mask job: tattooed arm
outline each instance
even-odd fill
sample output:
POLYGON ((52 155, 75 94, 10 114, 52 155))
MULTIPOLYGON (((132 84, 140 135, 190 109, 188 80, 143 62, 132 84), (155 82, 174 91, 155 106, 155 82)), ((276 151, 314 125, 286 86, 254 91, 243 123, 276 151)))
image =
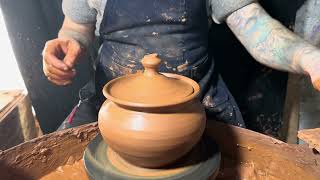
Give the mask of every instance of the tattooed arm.
POLYGON ((255 59, 259 62, 275 69, 287 71, 295 73, 309 74, 315 87, 320 91, 320 50, 310 44, 296 35, 271 17, 265 11, 258 3, 253 3, 247 6, 246 6, 231 14, 226 20, 228 25, 236 36, 255 59))

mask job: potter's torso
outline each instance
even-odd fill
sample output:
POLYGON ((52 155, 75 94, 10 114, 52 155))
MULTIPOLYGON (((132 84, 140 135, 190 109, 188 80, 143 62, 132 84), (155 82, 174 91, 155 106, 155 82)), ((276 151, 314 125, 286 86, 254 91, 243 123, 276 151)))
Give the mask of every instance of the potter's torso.
MULTIPOLYGON (((206 109, 207 115, 213 117, 218 120, 240 126, 244 125, 240 112, 234 100, 223 81, 214 70, 214 64, 211 56, 208 51, 208 42, 209 20, 207 12, 210 12, 210 16, 215 17, 213 9, 208 11, 208 1, 212 5, 221 6, 220 10, 226 10, 229 14, 233 11, 224 8, 222 1, 210 0, 100 0, 63 0, 63 13, 77 23, 93 24, 96 23, 96 35, 101 36, 103 43, 100 53, 99 62, 96 71, 96 88, 100 92, 102 88, 108 81, 124 74, 131 73, 142 69, 139 62, 145 54, 154 53, 158 53, 165 64, 160 67, 160 71, 165 72, 170 72, 187 76, 197 81, 201 88, 201 94, 202 102, 206 109)), ((243 1, 234 0, 232 4, 236 4, 243 1)), ((99 95, 102 103, 103 98, 99 95)))
POLYGON ((160 69, 163 72, 170 72, 184 75, 200 81, 210 69, 211 65, 211 58, 208 54, 208 31, 209 27, 206 4, 205 0, 200 1, 188 0, 168 0, 164 1, 154 0, 134 0, 130 1, 122 0, 108 0, 105 4, 104 14, 100 25, 99 32, 100 36, 103 40, 103 43, 100 54, 100 63, 105 70, 105 74, 111 78, 114 78, 127 73, 133 73, 142 69, 140 61, 145 54, 157 53, 164 62, 160 69))
MULTIPOLYGON (((100 36, 99 29, 100 31, 100 25, 102 21, 106 6, 108 0, 77 0, 79 7, 77 8, 79 12, 80 11, 81 11, 80 16, 78 14, 78 17, 82 19, 81 14, 85 13, 82 11, 86 11, 87 16, 94 16, 95 20, 96 27, 96 31, 95 32, 96 36, 100 36), (82 7, 86 5, 87 7, 82 7)), ((212 16, 210 14, 210 8, 207 4, 205 11, 207 11, 208 17, 212 16)), ((70 6, 72 6, 72 9, 69 10, 74 10, 75 7, 76 8, 74 3, 71 1, 70 0, 70 6)), ((83 19, 86 23, 90 23, 91 22, 87 22, 90 18, 83 18, 83 19)), ((65 6, 69 6, 68 2, 69 2, 68 0, 64 0, 66 4, 65 6)), ((204 0, 202 0, 207 2, 205 3, 209 4, 209 0, 204 0)))

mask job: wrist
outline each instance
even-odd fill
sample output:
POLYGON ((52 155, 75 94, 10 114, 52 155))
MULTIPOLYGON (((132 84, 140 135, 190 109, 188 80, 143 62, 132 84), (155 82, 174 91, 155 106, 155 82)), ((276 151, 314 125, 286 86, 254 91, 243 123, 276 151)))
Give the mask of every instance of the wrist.
POLYGON ((313 76, 317 74, 320 74, 320 50, 313 46, 309 46, 309 47, 302 48, 300 53, 301 55, 299 59, 300 59, 300 66, 303 72, 301 73, 307 74, 311 76, 313 76))
POLYGON ((82 49, 87 49, 92 42, 92 38, 87 37, 87 36, 82 33, 76 31, 65 29, 61 29, 59 33, 59 38, 72 39, 76 41, 80 44, 82 49))
POLYGON ((320 50, 315 47, 311 46, 309 49, 305 50, 302 56, 301 61, 301 66, 303 67, 305 74, 308 74, 315 89, 316 89, 320 91, 320 50))

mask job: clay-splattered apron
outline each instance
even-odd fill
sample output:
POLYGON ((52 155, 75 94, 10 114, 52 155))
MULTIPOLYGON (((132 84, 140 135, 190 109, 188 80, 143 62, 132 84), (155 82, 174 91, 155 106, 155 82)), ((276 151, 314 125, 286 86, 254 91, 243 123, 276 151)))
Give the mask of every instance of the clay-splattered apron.
MULTIPOLYGON (((208 36, 209 26, 205 0, 112 0, 108 0, 106 5, 105 12, 100 29, 100 35, 103 40, 98 65, 97 63, 96 84, 97 97, 99 104, 103 101, 101 90, 102 86, 108 81, 119 76, 129 73, 133 73, 143 69, 139 62, 145 54, 153 53, 157 53, 163 61, 160 71, 180 74, 191 78, 199 82, 202 89, 202 101, 205 107, 209 119, 214 119, 238 126, 244 127, 244 123, 240 112, 233 98, 219 75, 215 73, 212 55, 208 51, 208 36)), ((87 113, 81 113, 81 103, 78 109, 72 113, 73 123, 64 123, 64 127, 68 127, 84 123, 81 115, 87 113)), ((91 83, 91 90, 94 85, 91 83)))

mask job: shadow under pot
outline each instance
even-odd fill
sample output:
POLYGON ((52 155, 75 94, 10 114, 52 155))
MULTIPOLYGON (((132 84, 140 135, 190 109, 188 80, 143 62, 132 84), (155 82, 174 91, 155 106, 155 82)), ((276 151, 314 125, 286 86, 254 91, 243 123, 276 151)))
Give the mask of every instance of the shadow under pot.
POLYGON ((196 82, 189 78, 179 75, 167 73, 159 73, 158 70, 161 61, 156 54, 145 55, 141 62, 145 69, 143 73, 137 73, 117 78, 104 85, 103 93, 107 99, 102 106, 99 112, 98 122, 101 133, 104 140, 110 147, 116 153, 129 163, 138 166, 148 168, 159 168, 173 163, 186 154, 195 146, 202 136, 205 128, 206 120, 205 110, 198 97, 200 91, 200 87, 196 82))

